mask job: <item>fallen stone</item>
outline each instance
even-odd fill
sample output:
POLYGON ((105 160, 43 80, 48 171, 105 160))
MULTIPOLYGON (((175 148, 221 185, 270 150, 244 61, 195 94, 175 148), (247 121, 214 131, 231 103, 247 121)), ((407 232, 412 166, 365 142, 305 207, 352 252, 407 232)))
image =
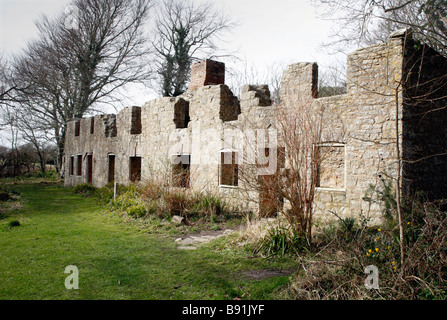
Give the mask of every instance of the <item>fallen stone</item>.
POLYGON ((198 247, 190 246, 181 246, 176 249, 183 250, 196 250, 197 248, 198 247))
POLYGON ((184 217, 179 216, 175 215, 171 218, 171 221, 176 224, 182 224, 184 220, 184 217))

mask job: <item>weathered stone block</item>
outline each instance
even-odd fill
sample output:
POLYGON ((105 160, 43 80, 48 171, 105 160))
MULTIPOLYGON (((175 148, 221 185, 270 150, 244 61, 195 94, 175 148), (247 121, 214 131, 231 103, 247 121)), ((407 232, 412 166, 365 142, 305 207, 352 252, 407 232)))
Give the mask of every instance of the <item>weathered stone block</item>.
POLYGON ((202 86, 225 84, 225 65, 224 63, 211 60, 203 60, 192 65, 191 74, 191 82, 188 90, 194 90, 202 86))

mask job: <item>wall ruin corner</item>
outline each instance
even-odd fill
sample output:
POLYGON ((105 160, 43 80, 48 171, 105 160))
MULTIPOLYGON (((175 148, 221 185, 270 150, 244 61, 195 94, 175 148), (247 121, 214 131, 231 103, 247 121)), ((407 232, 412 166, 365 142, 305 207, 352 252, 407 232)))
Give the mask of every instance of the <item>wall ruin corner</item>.
POLYGON ((281 101, 287 102, 296 97, 309 98, 318 98, 318 64, 314 62, 303 62, 301 63, 297 63, 290 65, 284 73, 281 83, 281 101))
POLYGON ((255 105, 260 106, 271 106, 272 104, 271 96, 270 91, 268 85, 244 85, 241 89, 241 101, 253 100, 257 100, 256 101, 255 105))
POLYGON ((207 59, 194 63, 191 68, 191 80, 189 90, 195 90, 203 86, 214 85, 218 85, 225 84, 225 64, 221 62, 216 61, 207 59))

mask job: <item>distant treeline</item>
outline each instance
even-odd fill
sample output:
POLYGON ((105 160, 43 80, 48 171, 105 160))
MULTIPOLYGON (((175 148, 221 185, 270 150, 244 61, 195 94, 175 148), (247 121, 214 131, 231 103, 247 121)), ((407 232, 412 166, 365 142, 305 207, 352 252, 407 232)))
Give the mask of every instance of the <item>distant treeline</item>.
POLYGON ((57 156, 57 149, 54 147, 48 147, 39 154, 33 146, 32 144, 26 144, 13 148, 9 148, 4 146, 0 146, 0 177, 15 177, 23 175, 32 174, 38 172, 45 172, 50 168, 54 168, 55 160, 57 156))

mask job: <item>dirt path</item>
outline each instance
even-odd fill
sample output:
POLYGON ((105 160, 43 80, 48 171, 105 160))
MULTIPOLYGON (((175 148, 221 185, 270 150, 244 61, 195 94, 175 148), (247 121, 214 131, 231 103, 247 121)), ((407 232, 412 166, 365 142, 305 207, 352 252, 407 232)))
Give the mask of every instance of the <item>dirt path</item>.
POLYGON ((195 234, 187 235, 180 237, 175 240, 178 246, 177 249, 182 250, 195 250, 199 245, 207 243, 214 240, 232 233, 237 232, 243 229, 246 225, 241 225, 234 228, 229 228, 224 230, 210 231, 205 231, 195 234))

